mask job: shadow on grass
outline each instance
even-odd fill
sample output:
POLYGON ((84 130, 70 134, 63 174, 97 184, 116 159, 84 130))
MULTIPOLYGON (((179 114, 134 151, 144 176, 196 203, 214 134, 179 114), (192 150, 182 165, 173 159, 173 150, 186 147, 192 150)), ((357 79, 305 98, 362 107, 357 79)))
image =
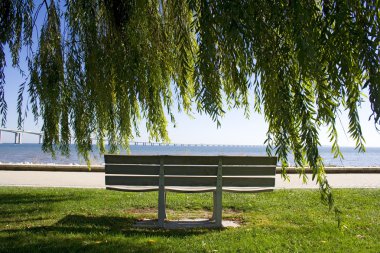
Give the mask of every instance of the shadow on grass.
POLYGON ((93 235, 85 236, 78 236, 56 233, 52 235, 46 234, 38 234, 28 235, 28 238, 17 235, 13 235, 7 238, 0 238, 0 252, 8 252, 12 253, 16 252, 20 253, 25 252, 29 253, 38 252, 119 252, 165 252, 169 251, 167 246, 164 244, 160 244, 152 245, 148 240, 142 241, 137 237, 127 238, 119 238, 121 237, 113 238, 108 236, 100 235, 95 239, 93 235))
POLYGON ((51 226, 42 226, 23 229, 4 230, 7 236, 0 236, 0 252, 75 252, 80 251, 103 252, 121 251, 134 252, 151 252, 168 251, 166 243, 151 244, 152 238, 158 238, 160 241, 162 237, 171 238, 183 238, 190 236, 204 234, 215 230, 204 228, 190 229, 168 230, 165 229, 139 228, 133 226, 138 220, 134 218, 107 216, 68 215, 51 226))
POLYGON ((4 208, 0 208, 0 216, 5 217, 20 216, 24 214, 28 214, 32 213, 36 211, 41 212, 46 212, 51 210, 51 205, 54 203, 69 201, 79 201, 83 199, 83 196, 78 196, 71 194, 60 194, 58 195, 52 194, 36 195, 23 192, 24 193, 0 193, 0 205, 4 208))
POLYGON ((60 193, 59 195, 51 194, 37 195, 25 193, 3 193, 1 194, 0 195, 0 204, 17 205, 31 204, 36 203, 47 204, 55 202, 60 202, 70 200, 80 200, 84 198, 73 194, 64 194, 60 193))
POLYGON ((138 220, 134 218, 115 217, 107 216, 98 216, 98 217, 79 215, 69 215, 59 221, 53 226, 47 228, 53 229, 57 229, 63 232, 71 233, 75 232, 82 233, 86 233, 99 232, 113 234, 122 234, 125 236, 143 234, 147 236, 160 236, 181 237, 199 234, 207 233, 207 232, 216 229, 210 228, 204 228, 182 229, 171 230, 155 228, 145 228, 135 227, 134 225, 138 220))

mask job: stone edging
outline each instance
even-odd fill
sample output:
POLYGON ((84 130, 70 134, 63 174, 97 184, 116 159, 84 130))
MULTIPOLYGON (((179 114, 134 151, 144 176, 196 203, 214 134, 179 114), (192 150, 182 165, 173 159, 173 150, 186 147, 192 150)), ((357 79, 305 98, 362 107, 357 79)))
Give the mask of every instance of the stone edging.
POLYGON ((13 171, 52 171, 73 172, 104 172, 104 166, 102 165, 92 165, 91 168, 90 168, 85 165, 70 165, 50 164, 0 164, 0 171, 2 170, 13 171))

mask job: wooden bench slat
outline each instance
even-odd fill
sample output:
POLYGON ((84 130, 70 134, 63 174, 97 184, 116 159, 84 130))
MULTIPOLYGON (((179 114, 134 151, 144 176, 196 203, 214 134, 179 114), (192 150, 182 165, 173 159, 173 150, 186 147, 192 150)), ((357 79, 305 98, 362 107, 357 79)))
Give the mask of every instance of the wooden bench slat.
POLYGON ((216 156, 184 156, 178 155, 180 156, 165 156, 163 157, 165 166, 166 165, 217 165, 218 163, 219 158, 216 156))
POLYGON ((216 190, 216 187, 193 187, 189 186, 191 187, 167 187, 164 189, 168 192, 173 192, 190 193, 197 193, 208 192, 212 192, 216 190))
POLYGON ((165 165, 176 165, 174 164, 183 165, 217 165, 219 157, 215 156, 181 156, 159 155, 105 155, 105 163, 108 164, 160 164, 160 159, 163 158, 165 165))
MULTIPOLYGON (((106 176, 106 185, 117 185, 140 186, 154 186, 158 185, 159 181, 159 177, 151 176, 133 176, 129 175, 127 176, 106 176)), ((169 187, 170 186, 216 186, 216 177, 198 177, 192 176, 194 177, 165 177, 165 186, 169 187)))
MULTIPOLYGON (((111 164, 105 166, 105 170, 106 174, 127 174, 150 175, 159 175, 159 165, 143 165, 137 164, 133 165, 111 164)), ((276 166, 268 165, 258 166, 223 166, 223 175, 228 176, 243 175, 241 176, 268 175, 275 175, 276 166)), ((216 175, 217 171, 217 166, 189 166, 169 165, 165 167, 165 175, 216 175)))
POLYGON ((111 190, 119 191, 130 192, 144 192, 157 191, 158 189, 158 187, 154 187, 150 186, 151 187, 144 186, 140 187, 136 186, 131 187, 131 186, 120 185, 116 185, 114 186, 110 186, 106 187, 106 189, 111 190))
POLYGON ((115 164, 105 165, 105 173, 108 174, 128 174, 149 175, 159 175, 159 168, 161 168, 157 165, 141 165, 137 164, 131 165, 115 164))
POLYGON ((258 187, 223 187, 223 191, 227 192, 240 193, 251 193, 266 192, 270 192, 274 190, 274 187, 266 187, 262 188, 258 187))
POLYGON ((275 177, 223 177, 223 186, 226 187, 274 187, 275 183, 275 177))
POLYGON ((154 164, 159 165, 160 163, 160 156, 154 155, 108 155, 104 155, 106 164, 154 164))
POLYGON ((275 175, 276 169, 275 165, 258 165, 254 166, 223 166, 223 176, 253 176, 258 175, 256 176, 265 175, 275 175))
POLYGON ((169 187, 172 186, 178 187, 182 186, 186 187, 187 186, 207 186, 211 187, 216 185, 217 180, 216 176, 207 176, 209 177, 203 176, 199 177, 193 176, 184 176, 180 177, 174 176, 168 176, 170 177, 165 177, 165 186, 169 187))
MULTIPOLYGON (((223 186, 226 187, 274 187, 275 179, 274 177, 223 177, 223 186)), ((140 186, 158 186, 158 177, 154 176, 143 176, 145 177, 139 175, 135 176, 127 175, 129 176, 106 176, 106 185, 117 185, 140 186)), ((211 176, 207 177, 203 176, 202 177, 190 176, 176 177, 178 176, 169 176, 165 178, 165 186, 216 186, 216 177, 211 176)))
POLYGON ((105 163, 108 164, 160 164, 160 159, 163 158, 165 166, 166 165, 217 165, 220 157, 222 160, 222 164, 225 165, 274 165, 278 162, 276 157, 260 156, 200 156, 162 155, 105 155, 105 163))
POLYGON ((105 181, 107 186, 108 185, 117 185, 138 186, 158 186, 159 182, 159 177, 157 176, 144 176, 144 177, 140 175, 138 176, 130 176, 132 175, 126 176, 108 176, 106 175, 105 181))
POLYGON ((190 175, 188 176, 195 175, 215 176, 216 176, 217 172, 217 166, 192 166, 184 165, 186 166, 172 165, 167 165, 169 166, 165 166, 165 175, 190 175))

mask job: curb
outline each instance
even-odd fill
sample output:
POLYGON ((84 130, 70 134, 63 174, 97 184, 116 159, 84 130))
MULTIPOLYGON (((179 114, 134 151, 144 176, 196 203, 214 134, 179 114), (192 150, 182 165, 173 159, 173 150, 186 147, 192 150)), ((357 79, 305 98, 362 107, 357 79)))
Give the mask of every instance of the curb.
MULTIPOLYGON (((352 167, 325 167, 325 172, 328 174, 367 174, 380 173, 380 167, 354 167, 350 166, 352 167)), ((290 167, 286 170, 288 174, 299 174, 299 170, 298 170, 294 167, 290 167)), ((305 173, 308 174, 312 174, 312 170, 308 168, 305 168, 305 173)), ((277 167, 276 170, 276 174, 281 174, 281 167, 277 167)))
MULTIPOLYGON (((91 165, 90 168, 85 165, 74 165, 42 164, 0 164, 0 171, 35 171, 68 172, 104 172, 104 165, 91 165)), ((363 174, 380 173, 380 167, 325 167, 326 173, 331 174, 351 174, 358 173, 363 174)), ((286 170, 288 174, 297 174, 300 172, 294 167, 290 167, 286 170)), ((276 174, 281 174, 281 167, 276 167, 276 174)), ((311 169, 306 168, 305 171, 308 175, 312 173, 311 169)))
POLYGON ((66 172, 104 172, 104 166, 102 165, 93 165, 89 167, 85 165, 65 165, 51 164, 53 165, 47 164, 0 164, 0 171, 37 171, 66 172))

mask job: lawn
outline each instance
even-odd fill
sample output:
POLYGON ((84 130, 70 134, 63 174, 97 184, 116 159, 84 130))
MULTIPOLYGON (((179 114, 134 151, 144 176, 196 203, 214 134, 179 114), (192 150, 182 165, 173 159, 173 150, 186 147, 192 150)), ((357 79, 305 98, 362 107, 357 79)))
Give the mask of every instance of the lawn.
MULTIPOLYGON (((37 188, 0 187, 0 252, 181 252, 380 252, 380 189, 347 189, 335 190, 336 203, 342 209, 342 224, 339 229, 333 214, 319 200, 319 192, 314 190, 281 190, 269 193, 251 194, 223 194, 224 219, 236 220, 242 225, 238 228, 178 230, 138 229, 132 226, 135 221, 142 218, 156 218, 157 193, 128 193, 89 189, 37 188)), ((212 194, 181 194, 169 193, 167 206, 169 219, 207 217, 211 216, 212 194)))

